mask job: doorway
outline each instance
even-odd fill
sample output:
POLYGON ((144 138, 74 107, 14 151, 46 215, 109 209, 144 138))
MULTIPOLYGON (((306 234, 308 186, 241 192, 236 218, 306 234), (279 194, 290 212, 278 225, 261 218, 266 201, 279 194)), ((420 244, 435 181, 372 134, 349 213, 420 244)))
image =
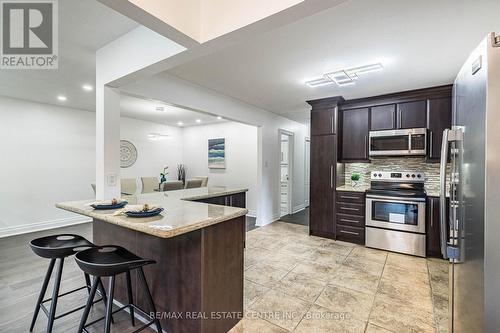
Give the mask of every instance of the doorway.
POLYGON ((292 178, 293 144, 293 133, 283 130, 279 130, 280 156, 280 217, 291 214, 292 210, 291 198, 292 194, 292 178))
POLYGON ((304 186, 304 190, 305 198, 304 202, 306 208, 309 207, 310 193, 310 138, 306 137, 305 139, 304 154, 304 173, 304 180, 305 178, 304 186))

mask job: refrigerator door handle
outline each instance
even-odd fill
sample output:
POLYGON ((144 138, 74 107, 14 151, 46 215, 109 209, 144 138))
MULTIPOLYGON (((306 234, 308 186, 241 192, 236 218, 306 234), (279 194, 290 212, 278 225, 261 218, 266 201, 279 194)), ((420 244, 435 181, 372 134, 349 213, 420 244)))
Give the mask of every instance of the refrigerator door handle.
POLYGON ((444 259, 448 259, 447 250, 447 232, 446 205, 446 174, 448 155, 449 139, 449 129, 444 129, 443 134, 441 151, 440 172, 440 238, 441 252, 444 259))

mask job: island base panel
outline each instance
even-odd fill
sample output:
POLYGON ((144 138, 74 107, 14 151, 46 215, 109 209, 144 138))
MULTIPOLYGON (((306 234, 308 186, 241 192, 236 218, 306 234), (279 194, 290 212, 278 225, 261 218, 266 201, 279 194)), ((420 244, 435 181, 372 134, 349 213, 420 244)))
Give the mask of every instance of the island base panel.
MULTIPOLYGON (((160 238, 95 219, 93 225, 93 242, 99 245, 117 245, 122 246, 142 257, 155 260, 156 264, 144 267, 146 277, 164 331, 184 333, 216 333, 229 331, 243 316, 243 266, 245 217, 240 217, 171 238, 160 238)), ((132 282, 134 303, 149 312, 143 289, 137 277, 137 273, 132 271, 132 282)), ((123 304, 128 303, 126 291, 125 274, 116 277, 115 300, 123 304)))

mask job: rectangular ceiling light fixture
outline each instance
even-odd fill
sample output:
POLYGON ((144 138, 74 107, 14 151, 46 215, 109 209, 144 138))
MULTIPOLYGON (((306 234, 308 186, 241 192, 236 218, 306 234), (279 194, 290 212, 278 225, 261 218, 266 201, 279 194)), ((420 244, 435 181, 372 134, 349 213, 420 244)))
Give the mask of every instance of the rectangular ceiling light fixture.
POLYGON ((307 83, 305 84, 311 87, 323 86, 324 85, 332 84, 334 83, 330 80, 324 77, 317 79, 304 82, 307 83))
POLYGON ((335 83, 339 86, 343 86, 352 85, 359 79, 359 75, 382 70, 383 68, 382 64, 376 63, 362 66, 339 70, 325 74, 320 78, 306 82, 306 86, 315 87, 335 83))

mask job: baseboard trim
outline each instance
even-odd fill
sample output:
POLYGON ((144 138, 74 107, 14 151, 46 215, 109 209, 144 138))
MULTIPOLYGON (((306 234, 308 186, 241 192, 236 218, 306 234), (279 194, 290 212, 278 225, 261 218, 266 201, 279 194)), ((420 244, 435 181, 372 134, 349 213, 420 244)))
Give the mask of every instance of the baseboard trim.
POLYGON ((48 221, 39 222, 25 225, 9 227, 5 228, 0 228, 0 238, 1 238, 40 231, 79 224, 84 223, 90 222, 93 220, 87 217, 81 216, 74 216, 76 217, 71 217, 48 221))
POLYGON ((301 204, 297 206, 293 207, 292 211, 292 215, 293 214, 297 213, 305 209, 306 208, 306 204, 304 203, 305 204, 301 204))

